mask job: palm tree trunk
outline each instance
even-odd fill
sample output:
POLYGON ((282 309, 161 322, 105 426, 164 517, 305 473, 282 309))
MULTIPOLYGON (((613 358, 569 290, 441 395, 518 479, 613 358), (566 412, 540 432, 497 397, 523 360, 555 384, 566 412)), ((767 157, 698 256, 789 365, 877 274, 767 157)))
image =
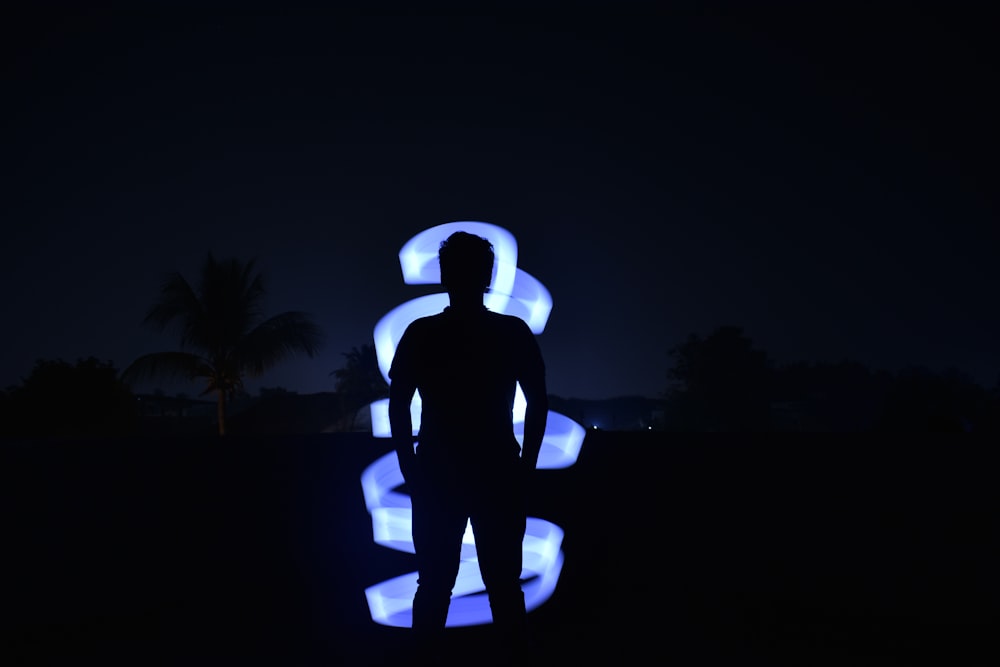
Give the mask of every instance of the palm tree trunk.
POLYGON ((225 390, 218 390, 217 409, 217 418, 219 430, 219 435, 225 435, 226 407, 225 390))

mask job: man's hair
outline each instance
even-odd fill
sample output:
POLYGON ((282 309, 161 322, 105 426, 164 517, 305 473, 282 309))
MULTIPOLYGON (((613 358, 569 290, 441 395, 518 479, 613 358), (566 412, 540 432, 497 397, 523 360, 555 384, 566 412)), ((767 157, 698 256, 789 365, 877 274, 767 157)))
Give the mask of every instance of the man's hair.
POLYGON ((489 240, 466 232, 459 231, 454 233, 442 242, 438 253, 442 284, 449 290, 477 287, 486 293, 491 282, 494 262, 494 249, 489 240))

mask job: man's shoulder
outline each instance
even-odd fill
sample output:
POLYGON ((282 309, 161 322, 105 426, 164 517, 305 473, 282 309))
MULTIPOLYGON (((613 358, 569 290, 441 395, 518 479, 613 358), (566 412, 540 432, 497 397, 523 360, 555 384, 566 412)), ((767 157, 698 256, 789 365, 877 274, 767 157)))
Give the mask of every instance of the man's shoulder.
MULTIPOLYGON (((533 334, 525 321, 517 316, 484 309, 481 315, 486 318, 487 329, 506 335, 522 335, 533 336, 533 334)), ((407 327, 406 332, 410 337, 423 336, 432 336, 443 329, 454 327, 457 321, 447 310, 415 319, 407 327)))
POLYGON ((487 316, 494 320, 498 326, 505 326, 518 329, 524 329, 528 330, 528 324, 518 316, 487 310, 487 316))
POLYGON ((495 333, 510 341, 516 341, 519 346, 529 346, 534 345, 535 337, 529 326, 523 319, 518 316, 500 313, 494 313, 490 311, 489 315, 492 321, 491 326, 495 333))
POLYGON ((406 328, 408 330, 412 330, 417 331, 423 329, 431 328, 441 322, 442 318, 442 312, 434 314, 423 316, 413 320, 406 328))

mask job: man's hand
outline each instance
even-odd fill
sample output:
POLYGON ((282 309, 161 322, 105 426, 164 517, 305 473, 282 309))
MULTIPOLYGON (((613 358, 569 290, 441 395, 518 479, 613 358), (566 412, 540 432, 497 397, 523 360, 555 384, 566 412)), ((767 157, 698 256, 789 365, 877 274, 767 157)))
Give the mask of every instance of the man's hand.
POLYGON ((419 486, 422 480, 422 476, 419 469, 419 464, 413 451, 411 443, 408 453, 405 448, 397 448, 397 454, 399 461, 402 474, 405 482, 411 490, 419 486))
POLYGON ((390 427, 393 444, 404 480, 411 489, 419 485, 419 479, 420 475, 413 445, 412 424, 410 413, 410 404, 415 391, 415 386, 402 380, 395 381, 390 385, 389 408, 390 427))

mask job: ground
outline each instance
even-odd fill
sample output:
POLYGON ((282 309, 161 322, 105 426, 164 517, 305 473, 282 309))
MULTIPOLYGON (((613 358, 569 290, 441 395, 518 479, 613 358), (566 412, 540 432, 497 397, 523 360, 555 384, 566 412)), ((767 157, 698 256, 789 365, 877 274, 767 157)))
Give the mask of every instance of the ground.
MULTIPOLYGON (((535 664, 548 665, 603 656, 617 664, 840 665, 993 664, 991 638, 997 600, 994 456, 984 443, 966 438, 909 441, 905 447, 860 436, 784 436, 764 442, 738 436, 589 432, 576 466, 539 473, 530 511, 563 527, 565 564, 554 596, 531 615, 535 664)), ((407 631, 373 624, 362 592, 367 585, 412 570, 411 556, 374 545, 359 481, 361 470, 389 447, 385 441, 351 434, 290 437, 24 441, 2 443, 10 519, 5 529, 7 638, 3 643, 6 665, 118 664, 143 665, 373 665, 405 663, 410 654, 407 631)), ((489 626, 452 630, 448 640, 464 664, 478 664, 477 650, 489 644, 489 626)))

